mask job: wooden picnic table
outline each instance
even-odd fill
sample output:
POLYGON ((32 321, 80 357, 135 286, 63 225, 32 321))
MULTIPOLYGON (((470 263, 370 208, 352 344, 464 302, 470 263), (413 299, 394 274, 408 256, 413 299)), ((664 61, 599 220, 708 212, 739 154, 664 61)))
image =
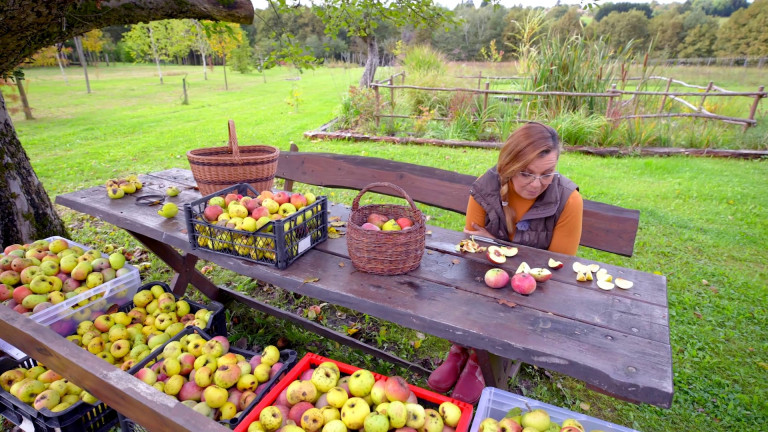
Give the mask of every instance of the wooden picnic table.
MULTIPOLYGON (((508 288, 496 290, 487 287, 481 279, 491 265, 483 254, 458 253, 455 248, 459 241, 467 237, 464 233, 430 226, 421 267, 407 274, 396 276, 379 276, 356 271, 349 258, 345 236, 320 243, 283 270, 190 246, 183 214, 167 220, 157 214, 157 207, 137 206, 133 195, 117 200, 109 199, 102 185, 58 196, 55 202, 127 230, 177 272, 171 283, 175 293, 182 294, 190 283, 211 299, 233 298, 254 308, 311 326, 321 335, 357 341, 260 302, 238 291, 216 286, 194 267, 199 258, 240 274, 278 286, 289 291, 348 308, 490 354, 482 359, 487 384, 505 388, 506 378, 493 358, 513 359, 567 375, 585 382, 589 387, 624 400, 669 408, 673 395, 673 387, 666 279, 662 276, 607 264, 597 263, 612 275, 635 282, 631 289, 600 290, 594 282, 577 282, 572 267, 574 261, 590 264, 588 260, 521 246, 518 254, 501 266, 513 274, 523 260, 533 267, 546 267, 549 259, 554 258, 566 264, 529 296, 522 296, 508 288)), ((167 187, 174 185, 183 190, 180 195, 166 200, 182 205, 200 198, 190 171, 178 168, 140 176, 145 188, 134 195, 163 194, 167 187)), ((329 214, 345 221, 349 213, 349 204, 329 203, 329 214)), ((367 351, 376 354, 387 354, 368 346, 367 351)))

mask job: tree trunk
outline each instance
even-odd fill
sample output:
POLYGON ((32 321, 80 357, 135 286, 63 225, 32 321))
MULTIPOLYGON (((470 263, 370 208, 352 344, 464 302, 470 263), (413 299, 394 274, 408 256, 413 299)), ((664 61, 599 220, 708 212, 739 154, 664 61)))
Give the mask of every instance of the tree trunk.
POLYGON ((226 55, 227 54, 223 55, 223 68, 225 84, 225 90, 228 90, 228 86, 226 68, 226 55))
POLYGON ((163 84, 163 78, 162 71, 160 65, 158 54, 155 41, 153 35, 151 24, 148 27, 151 45, 153 54, 159 75, 160 83, 163 84))
POLYGON ((66 85, 68 85, 68 80, 65 72, 63 66, 61 59, 60 45, 58 43, 57 46, 57 51, 55 57, 56 55, 57 62, 66 85))
POLYGON ((371 35, 365 38, 367 44, 368 52, 367 60, 366 61, 364 71, 359 83, 360 87, 370 87, 370 85, 374 79, 379 60, 378 49, 375 36, 371 35))
POLYGON ((91 92, 88 74, 86 61, 83 52, 82 46, 82 42, 80 36, 75 36, 74 41, 80 62, 83 69, 87 89, 87 93, 90 94, 91 92))
POLYGON ((15 81, 19 94, 26 120, 34 120, 31 110, 23 83, 23 79, 17 77, 15 81))
POLYGON ((3 97, 0 92, 0 204, 0 245, 6 246, 15 243, 25 243, 55 235, 67 237, 66 229, 41 183, 32 168, 30 161, 17 136, 3 97))

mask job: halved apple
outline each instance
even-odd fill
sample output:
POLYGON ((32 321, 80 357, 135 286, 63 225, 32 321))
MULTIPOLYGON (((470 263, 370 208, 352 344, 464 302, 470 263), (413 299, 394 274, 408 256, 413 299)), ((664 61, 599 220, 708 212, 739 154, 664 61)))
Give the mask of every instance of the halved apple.
POLYGON ((629 289, 633 286, 633 282, 630 281, 622 278, 616 278, 614 282, 616 286, 622 289, 629 289))
POLYGON ((601 268, 596 272, 595 277, 600 281, 612 282, 613 278, 610 274, 608 274, 607 270, 603 268, 601 268))
POLYGON ((512 257, 518 254, 518 248, 515 247, 501 246, 499 248, 504 256, 508 257, 512 257))
POLYGON ((563 267, 563 263, 552 258, 550 258, 548 262, 548 266, 551 268, 555 269, 559 269, 563 267))
POLYGON ((589 264, 588 266, 591 272, 597 272, 600 268, 601 267, 597 264, 595 263, 591 263, 593 264, 589 264))
POLYGON ((500 247, 496 246, 488 246, 486 254, 487 258, 492 262, 496 264, 502 264, 506 262, 506 257, 503 253, 500 247))
POLYGON ((605 290, 612 290, 614 287, 614 283, 602 280, 598 280, 597 285, 600 289, 605 290))
POLYGON ((517 269, 515 273, 515 274, 524 273, 529 273, 531 269, 527 263, 526 262, 522 262, 517 269))
POLYGON ((586 271, 585 267, 588 267, 583 264, 579 262, 574 262, 572 266, 573 271, 577 273, 586 271))
POLYGON ((552 277, 552 273, 548 269, 542 268, 532 268, 527 272, 538 282, 544 282, 548 280, 552 277))

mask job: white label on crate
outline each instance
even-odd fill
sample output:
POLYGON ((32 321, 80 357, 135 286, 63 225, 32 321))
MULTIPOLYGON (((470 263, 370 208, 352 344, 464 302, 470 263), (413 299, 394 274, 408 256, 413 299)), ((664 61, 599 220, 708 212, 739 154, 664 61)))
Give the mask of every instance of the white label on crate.
POLYGON ((298 248, 298 254, 300 254, 306 250, 311 247, 311 238, 308 236, 299 241, 298 248))
POLYGON ((21 360, 22 358, 27 357, 25 353, 22 352, 15 347, 8 343, 0 339, 0 350, 4 351, 4 352, 12 357, 17 360, 21 360))
POLYGON ((19 428, 25 432, 35 432, 35 426, 30 419, 26 418, 23 418, 22 422, 19 426, 19 428))

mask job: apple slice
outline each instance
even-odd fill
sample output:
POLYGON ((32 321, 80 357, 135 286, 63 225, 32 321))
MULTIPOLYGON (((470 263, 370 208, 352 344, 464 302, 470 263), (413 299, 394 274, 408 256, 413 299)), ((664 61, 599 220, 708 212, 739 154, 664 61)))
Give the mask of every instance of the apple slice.
POLYGON ((598 280, 597 285, 600 289, 605 290, 612 290, 614 287, 614 283, 602 280, 598 280))
POLYGON ((600 268, 601 267, 597 264, 595 263, 591 263, 593 264, 589 264, 588 266, 591 272, 597 272, 600 268))
POLYGON ((487 258, 492 262, 496 264, 502 264, 506 262, 506 257, 503 253, 500 247, 496 246, 488 246, 486 254, 487 258))
POLYGON ((606 269, 602 268, 603 269, 600 269, 596 272, 595 277, 600 281, 612 282, 613 277, 609 274, 608 273, 606 269))
POLYGON ((576 280, 580 282, 584 282, 587 281, 586 274, 582 271, 578 271, 577 273, 576 280))
POLYGON ((515 273, 515 274, 524 273, 529 273, 531 269, 527 263, 526 262, 522 262, 517 269, 515 273))
POLYGON ((572 266, 573 271, 577 273, 582 272, 584 272, 586 266, 584 265, 579 262, 574 262, 572 266))
POLYGON ((512 257, 518 254, 518 248, 514 247, 500 246, 499 248, 504 256, 508 257, 512 257))
POLYGON ((629 289, 633 286, 633 282, 630 281, 622 278, 616 278, 614 282, 616 286, 622 289, 629 289))
POLYGON ((563 263, 552 258, 550 258, 548 262, 548 266, 551 268, 555 269, 559 269, 563 267, 563 263))
POLYGON ((550 270, 543 268, 531 268, 528 273, 538 282, 544 282, 548 280, 553 276, 550 270))
POLYGON ((587 268, 584 273, 587 281, 591 281, 595 279, 594 278, 592 272, 587 268))

